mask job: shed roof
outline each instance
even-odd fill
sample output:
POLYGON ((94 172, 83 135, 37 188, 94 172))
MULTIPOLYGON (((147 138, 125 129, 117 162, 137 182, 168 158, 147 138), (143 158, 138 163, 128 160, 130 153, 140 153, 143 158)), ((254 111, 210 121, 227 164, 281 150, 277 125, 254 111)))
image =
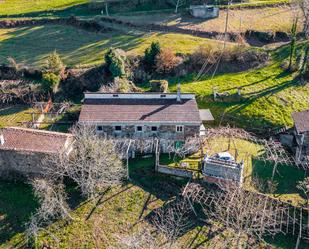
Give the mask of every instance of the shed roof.
POLYGON ((200 117, 202 121, 214 121, 214 118, 210 110, 208 109, 200 109, 199 111, 200 117))
POLYGON ((297 112, 292 113, 292 119, 293 117, 295 127, 298 133, 300 133, 309 132, 309 110, 305 110, 307 111, 297 112))
POLYGON ((143 99, 143 94, 136 94, 134 95, 124 95, 116 98, 103 96, 102 98, 86 98, 80 114, 79 121, 82 122, 109 123, 185 123, 200 125, 201 121, 196 101, 194 97, 194 94, 192 98, 187 97, 178 102, 176 96, 169 96, 165 99, 163 99, 154 95, 151 97, 148 93, 143 99))
POLYGON ((68 147, 73 137, 71 134, 55 132, 45 131, 41 130, 24 128, 16 127, 8 127, 0 130, 0 136, 2 136, 0 143, 0 150, 12 150, 29 152, 50 153, 57 153, 62 149, 68 147))

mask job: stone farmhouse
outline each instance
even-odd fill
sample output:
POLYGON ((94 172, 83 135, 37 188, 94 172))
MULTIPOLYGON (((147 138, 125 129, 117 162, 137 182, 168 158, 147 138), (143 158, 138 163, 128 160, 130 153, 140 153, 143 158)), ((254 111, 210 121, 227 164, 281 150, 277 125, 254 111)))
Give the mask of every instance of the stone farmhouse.
POLYGON ((292 114, 292 117, 294 121, 294 135, 296 143, 296 155, 295 153, 296 162, 300 164, 304 162, 308 163, 309 161, 309 110, 308 110, 300 112, 296 112, 292 114))
POLYGON ((96 131, 107 136, 120 138, 125 137, 134 139, 145 138, 156 138, 177 141, 184 141, 188 138, 192 137, 199 136, 205 132, 202 121, 212 121, 213 118, 209 110, 199 110, 197 104, 194 94, 181 94, 179 90, 178 93, 117 93, 113 94, 109 93, 86 93, 79 119, 79 123, 93 125, 96 127, 96 131))
POLYGON ((8 127, 0 130, 0 177, 14 177, 14 173, 25 176, 37 175, 42 172, 42 162, 47 155, 58 153, 62 150, 65 150, 68 154, 72 148, 73 136, 70 134, 25 128, 13 127, 8 127))

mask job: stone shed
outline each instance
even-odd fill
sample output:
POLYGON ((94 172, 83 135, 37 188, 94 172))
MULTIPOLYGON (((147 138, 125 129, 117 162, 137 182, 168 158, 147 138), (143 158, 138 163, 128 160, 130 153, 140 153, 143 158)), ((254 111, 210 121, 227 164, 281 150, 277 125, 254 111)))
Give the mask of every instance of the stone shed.
POLYGON ((34 175, 39 175, 42 171, 42 162, 46 156, 65 150, 69 153, 72 147, 73 137, 71 134, 24 128, 16 127, 8 127, 0 130, 0 177, 9 177, 19 175, 25 176, 34 175))

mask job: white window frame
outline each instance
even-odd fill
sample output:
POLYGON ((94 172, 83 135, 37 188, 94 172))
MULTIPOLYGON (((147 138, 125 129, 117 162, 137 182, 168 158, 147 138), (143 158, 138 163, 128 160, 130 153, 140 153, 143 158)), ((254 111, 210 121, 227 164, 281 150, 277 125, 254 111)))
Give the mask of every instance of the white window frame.
POLYGON ((176 127, 175 128, 177 133, 184 133, 184 126, 182 125, 176 125, 176 127))

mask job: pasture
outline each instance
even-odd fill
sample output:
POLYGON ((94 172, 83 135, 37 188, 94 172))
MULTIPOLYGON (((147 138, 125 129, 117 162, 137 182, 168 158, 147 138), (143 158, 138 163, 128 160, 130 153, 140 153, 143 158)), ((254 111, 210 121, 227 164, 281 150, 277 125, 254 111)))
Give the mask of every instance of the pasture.
MULTIPOLYGON (((287 58, 289 46, 285 46, 272 52, 272 58, 267 65, 241 72, 218 74, 213 77, 207 74, 198 79, 195 74, 179 79, 170 78, 170 87, 171 91, 176 91, 176 85, 179 80, 182 82, 181 88, 183 92, 192 92, 196 93, 198 102, 200 108, 208 108, 212 111, 218 124, 224 114, 224 121, 243 127, 250 128, 270 128, 284 126, 291 127, 293 124, 291 114, 294 111, 301 111, 309 108, 309 84, 301 85, 295 74, 290 73, 281 68, 282 61, 287 58), (242 99, 233 101, 225 100, 213 101, 213 87, 217 88, 219 92, 227 92, 234 95, 237 91, 237 88, 242 87, 242 99), (233 119, 228 118, 232 115, 233 119)), ((306 43, 300 44, 298 48, 309 45, 307 41, 306 43)))
POLYGON ((20 122, 32 121, 32 118, 30 114, 27 114, 27 112, 29 112, 33 111, 30 107, 23 105, 17 105, 13 106, 5 107, 0 107, 0 128, 8 126, 21 126, 20 122))
MULTIPOLYGON (((109 248, 117 243, 117 239, 121 236, 128 236, 132 233, 147 228, 152 229, 152 226, 148 223, 147 219, 155 209, 160 208, 166 201, 173 201, 181 189, 186 183, 186 181, 173 179, 175 178, 153 173, 154 162, 154 158, 137 158, 130 161, 130 172, 132 179, 132 183, 126 184, 122 187, 113 188, 105 193, 102 193, 95 201, 83 201, 73 186, 69 186, 67 190, 69 194, 69 202, 72 209, 71 215, 73 216, 74 220, 68 224, 63 221, 57 221, 46 229, 41 231, 38 241, 41 244, 47 245, 53 248, 109 248)), ((4 199, 8 196, 14 196, 9 205, 6 202, 0 209, 0 231, 5 231, 0 238, 0 248, 6 248, 25 247, 26 243, 24 229, 21 224, 27 222, 30 213, 35 211, 36 206, 36 202, 30 187, 24 185, 0 182, 0 199, 4 199), (23 205, 27 206, 26 210, 23 205)), ((210 227, 197 225, 188 229, 185 234, 178 238, 177 241, 182 248, 211 248, 214 244, 218 244, 227 239, 232 235, 229 231, 221 232, 212 237, 213 232, 210 227)), ((295 245, 295 241, 288 236, 279 236, 273 238, 269 238, 267 243, 271 243, 274 248, 281 249, 291 248, 295 245)), ((165 244, 165 239, 160 242, 165 244)), ((214 231, 218 228, 213 227, 214 231)), ((306 248, 301 246, 301 249, 306 248)))
POLYGON ((104 53, 111 47, 120 48, 126 51, 130 54, 141 55, 148 46, 154 41, 160 41, 162 47, 173 48, 174 51, 180 53, 191 53, 197 49, 200 45, 210 44, 215 47, 222 48, 221 42, 187 35, 169 33, 167 34, 155 32, 147 33, 136 31, 132 31, 128 33, 117 31, 106 33, 99 33, 89 32, 71 27, 58 25, 45 25, 47 26, 24 27, 8 29, 0 29, 0 63, 7 63, 7 57, 13 57, 18 63, 30 66, 40 67, 44 65, 47 55, 55 50, 58 52, 66 65, 72 67, 80 67, 91 66, 103 63, 104 53))

